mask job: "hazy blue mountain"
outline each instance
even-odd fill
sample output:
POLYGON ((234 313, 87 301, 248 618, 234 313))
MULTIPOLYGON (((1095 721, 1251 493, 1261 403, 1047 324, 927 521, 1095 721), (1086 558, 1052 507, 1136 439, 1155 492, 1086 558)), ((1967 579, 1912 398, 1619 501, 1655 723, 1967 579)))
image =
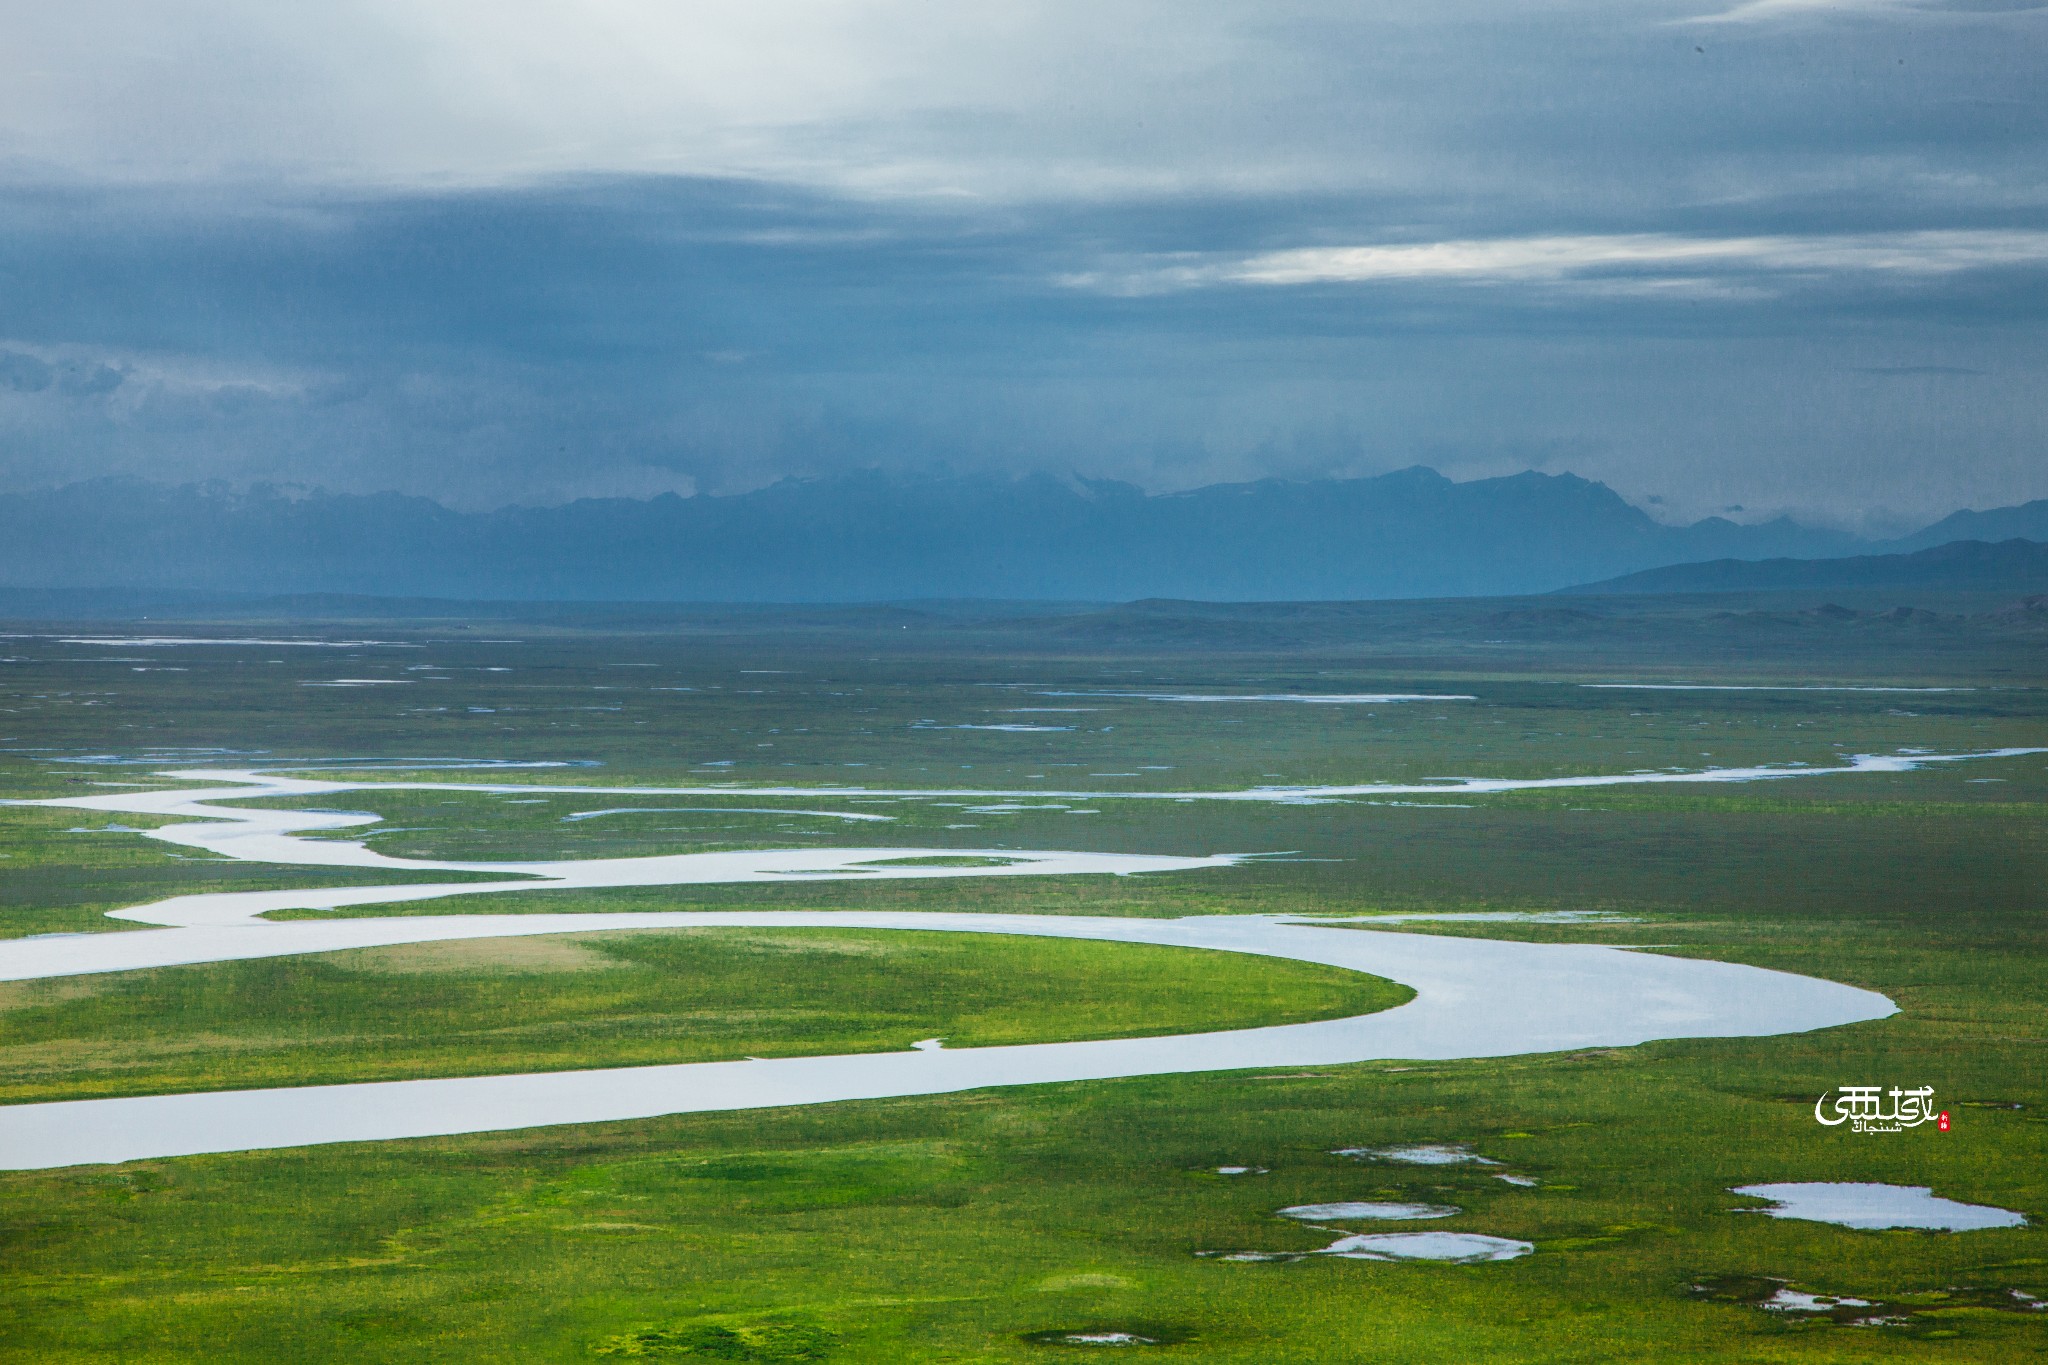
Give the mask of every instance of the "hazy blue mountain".
POLYGON ((1995 543, 2017 538, 2048 543, 2048 499, 2039 499, 2015 506, 1984 511, 1965 510, 1954 513, 1920 531, 1887 543, 1885 549, 1911 551, 1963 540, 1973 540, 1995 543))
POLYGON ((2048 588, 2048 544, 2016 538, 1994 543, 1966 539, 1911 553, 1816 559, 1776 558, 1750 562, 1731 558, 1651 569, 1565 590, 1573 594, 1638 594, 1715 593, 1818 589, 1888 589, 2030 591, 2048 588))
POLYGON ((360 496, 102 481, 0 497, 0 583, 17 588, 109 587, 545 600, 670 601, 835 601, 964 598, 1106 601, 1153 597, 1247 600, 1431 597, 1539 592, 1681 562, 1854 554, 1869 542, 1785 520, 1747 527, 1714 517, 1685 527, 1660 524, 1596 481, 1533 472, 1460 484, 1420 466, 1370 479, 1220 485, 1155 497, 1127 484, 1039 477, 940 479, 859 473, 823 480, 790 480, 737 496, 583 500, 562 506, 459 513, 423 498, 388 493, 360 496))

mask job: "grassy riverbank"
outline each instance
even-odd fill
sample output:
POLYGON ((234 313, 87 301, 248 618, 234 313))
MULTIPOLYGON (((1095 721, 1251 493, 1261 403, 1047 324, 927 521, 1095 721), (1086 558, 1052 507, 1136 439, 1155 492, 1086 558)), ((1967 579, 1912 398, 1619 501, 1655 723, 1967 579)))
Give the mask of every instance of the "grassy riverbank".
MULTIPOLYGON (((9 1058, 0 1104, 99 1096, 898 1050, 933 1036, 963 1047, 1243 1028, 1372 1012, 1412 998, 1412 991, 1366 975, 1308 964, 1142 945, 903 932, 699 929, 448 942, 0 985, 0 1049, 9 1058)), ((554 908, 578 909, 572 894, 554 908)))

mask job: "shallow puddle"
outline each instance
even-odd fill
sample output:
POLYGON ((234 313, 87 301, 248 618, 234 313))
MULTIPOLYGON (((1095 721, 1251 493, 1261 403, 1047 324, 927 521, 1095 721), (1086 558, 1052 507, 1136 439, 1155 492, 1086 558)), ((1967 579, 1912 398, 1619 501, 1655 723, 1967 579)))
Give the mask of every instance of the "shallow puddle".
POLYGON ((1807 1313, 1831 1312, 1843 1308, 1865 1308, 1874 1306, 1874 1301, 1855 1297, 1818 1295, 1781 1287, 1759 1303, 1759 1307, 1778 1312, 1807 1313))
POLYGON ((1333 1202, 1288 1207, 1277 1210, 1278 1216, 1305 1222, 1336 1222, 1356 1219, 1389 1220, 1418 1220, 1448 1217, 1462 1211, 1455 1206, 1414 1203, 1382 1202, 1333 1202))
POLYGON ((1354 1148, 1336 1149, 1332 1154, 1356 1159, 1428 1166, 1468 1164, 1491 1166, 1500 1163, 1476 1154, 1463 1144, 1416 1144, 1381 1148, 1354 1148))
POLYGON ((2027 1221, 2020 1213, 1990 1206, 1968 1204, 1934 1196, 1930 1188, 1847 1182, 1807 1182, 1753 1185, 1733 1188, 1732 1193, 1774 1201, 1774 1208, 1738 1210, 1772 1217, 1824 1222, 1861 1230, 1914 1228, 1952 1232, 2025 1226, 2027 1221))
POLYGON ((1388 1262, 1421 1261, 1472 1264, 1511 1260, 1534 1251, 1533 1243, 1474 1233, 1438 1231, 1376 1234, 1348 1234, 1320 1249, 1296 1252, 1197 1252, 1198 1256, 1233 1262, 1296 1262, 1315 1256, 1388 1262))
POLYGON ((1533 1252, 1534 1246, 1528 1242, 1479 1234, 1451 1232, 1404 1233, 1355 1235, 1340 1239, 1319 1253, 1349 1259, 1392 1260, 1425 1260, 1461 1263, 1478 1263, 1511 1260, 1533 1252))
POLYGON ((1942 1313, 1991 1311, 2025 1313, 2048 1312, 2048 1301, 2019 1289, 1964 1286, 1911 1292, 1888 1299, 1819 1292, 1798 1288, 1786 1280, 1766 1276, 1733 1275, 1704 1279, 1690 1285, 1691 1297, 1757 1308, 1803 1324, 1875 1328, 1911 1328, 1938 1323, 1942 1313))
POLYGON ((1132 1348, 1171 1345, 1187 1340, 1185 1332, 1174 1328, 1149 1325, 1138 1326, 1109 1326, 1085 1328, 1055 1328, 1023 1334, 1021 1340, 1032 1345, 1089 1348, 1132 1348))

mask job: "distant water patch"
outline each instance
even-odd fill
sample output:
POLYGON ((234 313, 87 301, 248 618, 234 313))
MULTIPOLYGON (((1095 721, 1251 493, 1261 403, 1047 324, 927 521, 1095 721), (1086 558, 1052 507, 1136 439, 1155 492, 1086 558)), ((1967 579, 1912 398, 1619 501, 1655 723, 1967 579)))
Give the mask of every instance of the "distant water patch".
POLYGON ((608 816, 660 813, 706 813, 726 815, 745 815, 750 814, 816 817, 852 821, 893 821, 896 817, 882 814, 845 812, 807 809, 742 807, 626 807, 574 812, 559 818, 564 822, 578 822, 608 816))
POLYGON ((1035 692, 1039 696, 1061 698, 1104 698, 1191 703, 1225 702, 1294 703, 1317 705, 1363 705, 1434 701, 1475 701, 1476 696, 1464 694, 1401 694, 1379 693, 1339 694, 1275 693, 1261 694, 1223 694, 1151 692, 1072 691, 1044 690, 1035 692))
POLYGON ((1606 684, 1580 684, 1586 688, 1600 690, 1711 691, 1833 692, 1864 693, 1947 693, 1976 691, 1971 687, 1928 687, 1837 685, 1753 685, 1711 684, 1610 683, 1606 684))
POLYGON ((1047 733, 1072 731, 1073 726, 1023 723, 967 723, 945 724, 919 723, 910 727, 915 729, 985 731, 1012 733, 1047 733))

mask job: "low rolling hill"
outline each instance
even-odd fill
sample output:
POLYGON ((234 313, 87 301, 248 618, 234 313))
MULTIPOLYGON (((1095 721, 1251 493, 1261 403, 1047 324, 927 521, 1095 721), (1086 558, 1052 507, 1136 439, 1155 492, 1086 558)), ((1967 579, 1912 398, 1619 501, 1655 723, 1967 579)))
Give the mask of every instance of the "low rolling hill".
POLYGON ((1722 559, 1654 568, 1563 590, 1570 595, 1658 595, 1680 593, 1729 593, 1798 590, 1879 589, 2008 591, 2025 592, 2048 589, 2048 544, 2018 538, 1992 543, 1975 540, 1958 541, 1915 552, 1822 559, 1779 558, 1759 560, 1722 559))

